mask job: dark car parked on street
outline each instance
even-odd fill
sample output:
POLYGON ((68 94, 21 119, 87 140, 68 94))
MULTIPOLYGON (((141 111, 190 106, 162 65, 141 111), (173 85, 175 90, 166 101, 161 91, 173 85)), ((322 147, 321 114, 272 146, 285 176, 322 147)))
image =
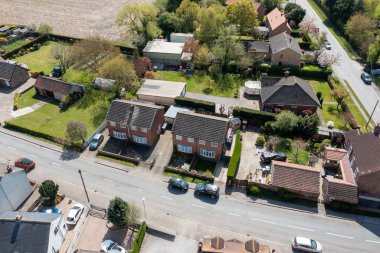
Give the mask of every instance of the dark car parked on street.
POLYGON ((361 77, 362 81, 366 84, 372 84, 372 80, 373 82, 372 78, 368 73, 364 72, 361 74, 361 77))
POLYGON ((96 150, 100 145, 103 141, 104 140, 104 136, 101 134, 96 134, 93 138, 89 146, 89 149, 92 150, 96 150))
POLYGON ((183 191, 187 191, 189 187, 189 185, 185 180, 178 178, 170 178, 168 184, 169 182, 169 188, 170 188, 174 187, 182 190, 183 191))
POLYGON ((208 183, 199 183, 201 184, 197 184, 195 188, 195 194, 202 194, 200 193, 206 194, 211 196, 211 198, 217 198, 219 195, 219 187, 215 185, 208 183))
POLYGON ((260 159, 262 162, 267 164, 271 163, 272 160, 281 161, 286 161, 287 157, 283 152, 265 152, 261 154, 260 159))

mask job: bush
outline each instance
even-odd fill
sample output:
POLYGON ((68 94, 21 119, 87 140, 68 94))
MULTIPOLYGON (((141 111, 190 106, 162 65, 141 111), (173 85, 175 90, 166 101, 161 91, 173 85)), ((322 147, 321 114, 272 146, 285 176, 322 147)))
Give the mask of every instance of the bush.
POLYGON ((234 107, 233 112, 233 116, 236 117, 241 117, 241 118, 257 120, 263 123, 274 120, 276 114, 274 113, 267 112, 250 109, 241 107, 234 107))
POLYGON ((140 252, 141 247, 145 236, 146 230, 147 228, 145 220, 141 225, 137 235, 134 241, 132 246, 131 253, 136 253, 140 252))
POLYGON ((215 103, 207 101, 200 100, 183 97, 177 97, 176 96, 175 101, 176 104, 188 107, 199 109, 204 109, 205 111, 214 112, 215 112, 215 103))
POLYGON ((301 49, 307 50, 311 50, 312 48, 312 43, 310 42, 300 42, 298 43, 301 49))
POLYGON ((301 35, 301 33, 299 29, 294 29, 292 30, 290 35, 295 38, 302 36, 301 35))
POLYGON ((261 191, 259 187, 254 185, 250 186, 248 186, 246 190, 246 194, 252 196, 259 196, 261 195, 261 191))
POLYGON ((235 144, 233 153, 229 163, 227 175, 227 177, 231 179, 235 177, 237 169, 240 159, 242 147, 241 138, 241 133, 239 129, 236 134, 235 144))
POLYGON ((52 200, 55 199, 59 189, 59 185, 54 183, 52 180, 47 180, 43 181, 39 188, 39 192, 42 197, 46 199, 52 200))
POLYGON ((260 147, 264 146, 265 142, 265 138, 261 135, 260 134, 256 140, 256 144, 255 142, 256 146, 262 146, 260 147))
POLYGON ((14 103, 13 110, 18 110, 19 108, 19 96, 20 98, 19 93, 15 93, 14 99, 14 103))
POLYGON ((128 203, 118 197, 116 197, 110 201, 107 211, 108 216, 108 220, 114 224, 114 225, 119 227, 123 227, 128 225, 128 212, 129 210, 128 203))

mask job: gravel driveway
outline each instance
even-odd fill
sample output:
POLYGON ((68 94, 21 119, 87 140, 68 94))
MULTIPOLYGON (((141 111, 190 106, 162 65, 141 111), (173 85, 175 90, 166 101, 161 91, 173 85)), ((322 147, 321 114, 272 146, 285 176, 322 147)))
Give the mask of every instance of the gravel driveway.
MULTIPOLYGON (((113 40, 120 40, 120 32, 115 23, 116 16, 121 7, 128 2, 139 1, 137 0, 64 0, 59 1, 43 0, 0 0, 1 11, 0 16, 0 24, 8 23, 30 25, 35 24, 46 23, 53 27, 53 32, 57 34, 76 37, 83 38, 93 35, 101 35, 113 40)), ((147 0, 150 2, 153 0, 147 0)))

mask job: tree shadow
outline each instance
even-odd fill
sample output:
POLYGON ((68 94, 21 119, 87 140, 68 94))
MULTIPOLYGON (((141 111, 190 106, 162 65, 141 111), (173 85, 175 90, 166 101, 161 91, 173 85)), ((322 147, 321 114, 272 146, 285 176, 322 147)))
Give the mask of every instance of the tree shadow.
POLYGON ((61 152, 60 160, 64 161, 68 161, 76 159, 80 157, 80 153, 76 151, 71 150, 67 148, 64 148, 62 154, 61 152))

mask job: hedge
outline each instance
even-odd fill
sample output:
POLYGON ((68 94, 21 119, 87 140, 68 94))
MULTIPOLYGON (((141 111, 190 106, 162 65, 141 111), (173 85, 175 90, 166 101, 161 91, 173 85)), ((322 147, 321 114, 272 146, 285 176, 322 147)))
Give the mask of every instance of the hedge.
POLYGON ((141 225, 137 235, 134 241, 132 246, 131 253, 139 253, 145 236, 146 230, 147 228, 145 220, 141 225))
POLYGON ((302 36, 301 35, 301 33, 299 29, 294 29, 292 30, 290 35, 295 38, 302 36))
POLYGON ((22 49, 26 49, 32 47, 33 45, 41 42, 45 42, 47 39, 47 37, 45 36, 41 36, 30 42, 18 47, 11 51, 3 54, 2 53, 2 57, 5 59, 12 58, 12 56, 16 54, 22 49))
POLYGON ((20 98, 19 93, 15 93, 14 99, 14 103, 13 110, 18 110, 19 108, 19 96, 20 98))
POLYGON ((233 116, 235 117, 239 117, 247 119, 252 119, 257 120, 262 122, 260 123, 264 123, 268 121, 273 121, 275 118, 276 114, 274 113, 262 111, 255 110, 242 107, 234 107, 233 112, 233 116))
POLYGON ((311 50, 312 48, 312 43, 310 42, 300 42, 298 43, 300 47, 301 48, 305 50, 311 50))
POLYGON ((189 98, 183 97, 177 97, 174 99, 176 104, 179 105, 193 108, 200 109, 204 109, 205 111, 214 112, 215 112, 215 103, 213 102, 206 101, 189 98))
POLYGON ((289 71, 291 76, 292 75, 308 78, 325 79, 330 75, 332 74, 332 71, 330 67, 326 70, 321 70, 302 68, 283 66, 275 66, 266 64, 262 64, 259 68, 261 72, 267 73, 270 75, 284 76, 285 69, 289 71))
POLYGON ((242 147, 241 138, 241 133, 239 129, 236 134, 234 150, 231 158, 229 163, 227 175, 228 178, 235 178, 237 169, 240 159, 242 147))

